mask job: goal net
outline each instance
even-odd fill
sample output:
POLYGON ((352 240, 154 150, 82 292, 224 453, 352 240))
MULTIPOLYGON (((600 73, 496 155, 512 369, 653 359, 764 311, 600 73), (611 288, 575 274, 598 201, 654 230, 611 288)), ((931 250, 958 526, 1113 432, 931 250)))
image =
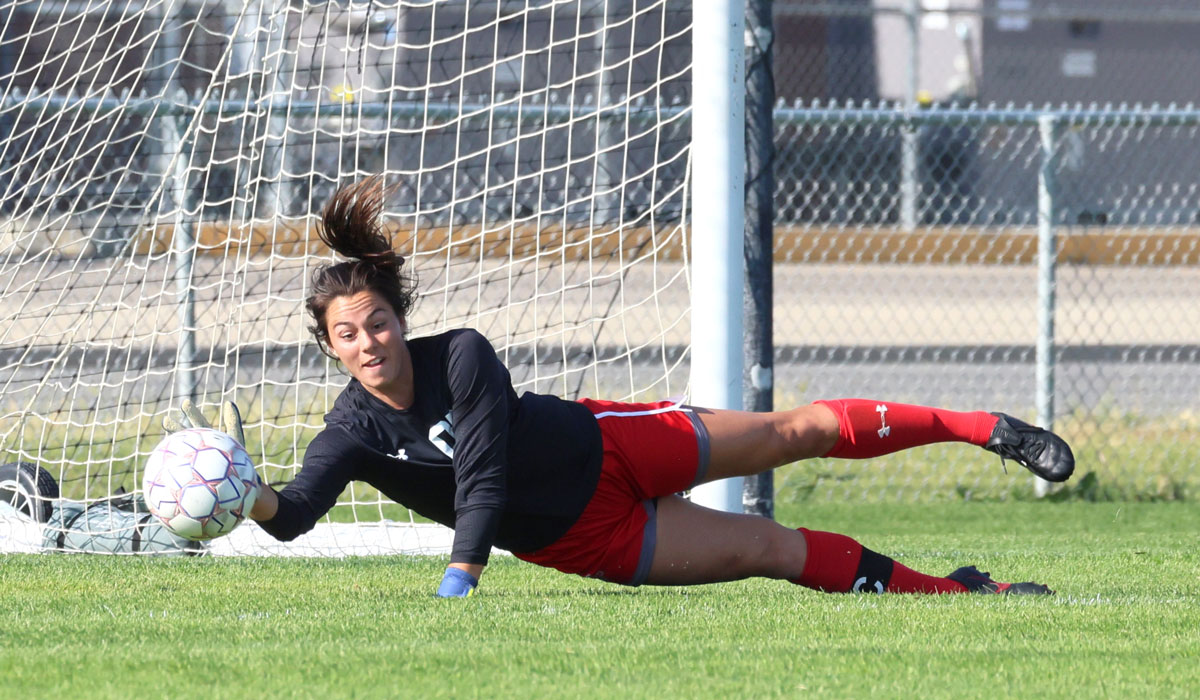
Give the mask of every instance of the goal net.
MULTIPOLYGON (((213 416, 220 401, 236 400, 246 420, 247 447, 267 482, 288 482, 349 375, 317 350, 303 308, 313 268, 334 259, 314 235, 320 209, 338 186, 380 172, 391 187, 383 222, 419 276, 421 297, 408 323, 414 337, 456 327, 476 327, 493 342, 520 391, 629 400, 665 398, 685 391, 690 307, 685 262, 691 45, 689 4, 659 0, 482 0, 313 2, 302 0, 38 1, 0 6, 0 438, 4 462, 35 464, 55 479, 63 502, 91 504, 138 491, 144 459, 162 437, 161 418, 188 396, 213 416)), ((446 551, 448 537, 363 484, 352 484, 315 532, 284 546, 249 523, 210 547, 217 553, 333 554, 446 551)), ((0 513, 0 549, 16 547, 18 529, 0 513)), ((16 488, 0 486, 3 502, 20 506, 16 488)))

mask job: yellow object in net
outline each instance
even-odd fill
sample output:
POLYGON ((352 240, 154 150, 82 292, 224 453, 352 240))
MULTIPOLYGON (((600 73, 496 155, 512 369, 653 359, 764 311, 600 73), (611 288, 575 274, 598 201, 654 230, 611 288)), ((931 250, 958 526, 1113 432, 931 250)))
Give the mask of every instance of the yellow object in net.
POLYGON ((335 86, 331 89, 330 98, 333 102, 350 103, 354 101, 355 97, 353 87, 350 85, 343 83, 335 86))

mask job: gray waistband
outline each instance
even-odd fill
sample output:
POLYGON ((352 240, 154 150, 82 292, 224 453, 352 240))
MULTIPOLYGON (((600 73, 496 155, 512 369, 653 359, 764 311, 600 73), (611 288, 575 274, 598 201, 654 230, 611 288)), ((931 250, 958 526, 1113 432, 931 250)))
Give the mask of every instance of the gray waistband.
POLYGON ((699 416, 695 411, 689 408, 687 411, 693 425, 698 445, 698 462, 696 474, 692 484, 694 486, 702 482, 707 472, 710 459, 710 438, 707 430, 699 416))
POLYGON ((646 510, 648 518, 643 531, 642 547, 637 566, 633 576, 627 585, 634 586, 640 586, 645 582, 648 576, 655 552, 656 541, 657 499, 648 499, 641 502, 646 510))

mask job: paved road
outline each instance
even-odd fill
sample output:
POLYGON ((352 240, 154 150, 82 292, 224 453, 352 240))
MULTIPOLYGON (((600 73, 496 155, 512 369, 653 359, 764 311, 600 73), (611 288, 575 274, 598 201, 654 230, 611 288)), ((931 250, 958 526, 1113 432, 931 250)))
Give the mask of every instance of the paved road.
MULTIPOLYGON (((941 404, 1027 410, 1034 400, 1032 354, 1037 328, 1036 275, 1031 267, 780 265, 776 272, 777 403, 786 406, 824 396, 865 395, 941 404)), ((414 333, 471 324, 495 339, 512 339, 501 351, 521 387, 560 393, 650 397, 683 393, 687 380, 685 348, 692 318, 687 283, 679 264, 569 266, 527 263, 502 266, 485 263, 421 268, 424 296, 414 315, 414 333)), ((112 410, 135 401, 151 407, 170 398, 180 315, 178 297, 166 263, 97 260, 0 269, 0 416, 12 417, 22 410, 112 410)), ((1200 270, 1185 268, 1062 267, 1058 275, 1056 341, 1063 350, 1055 384, 1058 407, 1111 405, 1141 412, 1200 411, 1200 303, 1200 270)), ((207 392, 235 388, 240 395, 265 382, 283 389, 299 381, 302 395, 345 382, 307 345, 302 301, 309 272, 301 259, 239 259, 222 269, 201 258, 194 273, 198 381, 207 392)))

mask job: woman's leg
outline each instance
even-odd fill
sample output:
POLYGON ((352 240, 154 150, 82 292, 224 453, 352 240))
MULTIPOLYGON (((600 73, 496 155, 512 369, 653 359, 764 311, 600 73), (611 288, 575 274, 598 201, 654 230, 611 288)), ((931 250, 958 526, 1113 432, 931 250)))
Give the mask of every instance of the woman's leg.
POLYGON ((694 408, 708 434, 709 446, 709 463, 703 481, 755 474, 800 460, 825 456, 839 440, 839 423, 835 414, 822 404, 812 404, 787 411, 762 413, 699 408, 694 408))
POLYGON ((675 495, 658 499, 655 549, 646 585, 690 585, 736 580, 754 576, 781 579, 826 592, 909 593, 1048 593, 1048 588, 1034 584, 1002 584, 968 566, 958 570, 949 577, 930 576, 913 570, 885 556, 865 548, 851 538, 834 533, 790 529, 758 516, 725 513, 701 507, 675 495))
POLYGON ((702 507, 678 496, 658 498, 656 517, 656 544, 646 584, 661 585, 685 585, 737 580, 755 576, 779 579, 799 578, 803 572, 807 551, 804 533, 787 528, 761 516, 727 513, 702 507))
POLYGON ((1070 449, 1058 436, 1004 415, 981 412, 960 412, 921 406, 856 399, 817 402, 788 411, 761 413, 694 408, 709 434, 710 462, 703 481, 755 474, 795 461, 816 457, 864 459, 932 443, 957 441, 975 445, 1016 460, 1039 476, 1054 481, 1064 481, 1074 469, 1074 459, 1070 449))

